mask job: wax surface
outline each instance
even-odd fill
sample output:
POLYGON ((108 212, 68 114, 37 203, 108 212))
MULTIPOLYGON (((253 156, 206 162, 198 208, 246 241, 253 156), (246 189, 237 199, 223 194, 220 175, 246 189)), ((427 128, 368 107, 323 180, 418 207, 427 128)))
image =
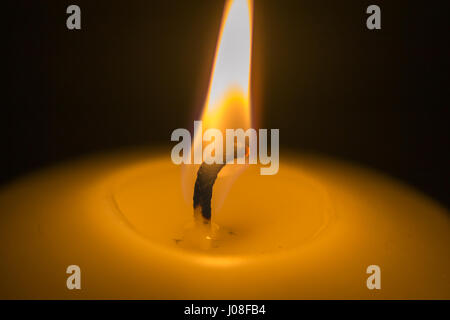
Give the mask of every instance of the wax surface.
POLYGON ((425 196, 385 176, 360 168, 322 158, 280 154, 280 172, 273 176, 260 176, 258 166, 250 166, 234 183, 219 212, 213 212, 214 222, 229 232, 210 249, 183 245, 186 228, 192 220, 192 208, 182 195, 181 169, 170 161, 170 152, 129 152, 81 160, 48 169, 18 180, 0 191, 0 248, 2 280, 0 284, 0 298, 46 298, 213 299, 356 299, 385 298, 408 299, 450 298, 450 254, 448 248, 450 241, 450 212, 425 196), (72 264, 80 265, 82 277, 82 290, 66 289, 66 267, 72 264), (366 267, 373 264, 381 267, 381 290, 368 290, 366 286, 366 267))
POLYGON ((193 223, 192 190, 190 199, 183 201, 179 170, 167 165, 167 159, 161 158, 151 162, 143 162, 119 171, 104 182, 106 187, 111 187, 111 197, 119 215, 130 227, 153 243, 172 249, 179 247, 210 257, 220 256, 236 259, 258 258, 267 253, 284 251, 295 248, 317 236, 329 223, 333 216, 333 210, 326 190, 311 177, 294 166, 286 165, 278 175, 270 176, 260 176, 258 166, 252 165, 237 179, 226 196, 227 200, 219 210, 215 210, 216 199, 224 196, 220 194, 222 182, 228 184, 220 175, 216 181, 213 192, 213 212, 212 223, 225 230, 222 236, 218 237, 211 250, 183 243, 186 230, 193 223))

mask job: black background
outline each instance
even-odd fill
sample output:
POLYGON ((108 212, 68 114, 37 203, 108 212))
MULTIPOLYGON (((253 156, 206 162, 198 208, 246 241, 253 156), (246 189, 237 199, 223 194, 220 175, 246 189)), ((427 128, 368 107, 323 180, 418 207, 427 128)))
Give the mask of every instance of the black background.
POLYGON ((388 313, 393 316, 404 317, 410 317, 429 314, 430 310, 444 314, 450 304, 448 300, 435 301, 437 300, 393 300, 387 301, 373 300, 345 301, 333 300, 230 300, 170 300, 137 300, 59 300, 55 301, 47 300, 29 300, 23 301, 11 300, 7 301, 3 300, 0 304, 3 310, 10 310, 19 316, 38 315, 43 314, 48 318, 56 318, 69 310, 74 317, 84 317, 88 313, 93 316, 120 318, 127 318, 131 316, 140 317, 145 313, 151 319, 164 317, 173 319, 177 318, 212 319, 207 315, 184 315, 185 310, 193 305, 197 307, 213 307, 226 310, 225 312, 218 312, 214 319, 233 319, 233 315, 227 318, 228 305, 264 305, 265 314, 234 315, 234 319, 242 319, 247 318, 256 319, 278 319, 284 316, 289 319, 292 315, 315 314, 329 317, 344 316, 349 319, 359 319, 361 314, 370 310, 371 318, 381 318, 388 313))
MULTIPOLYGON (((449 116, 448 91, 449 75, 448 12, 443 6, 446 1, 414 1, 255 0, 252 79, 255 116, 263 128, 280 128, 280 145, 304 152, 317 152, 377 169, 405 181, 449 206, 449 116), (366 28, 366 7, 377 3, 382 9, 382 30, 371 31, 366 28)), ((6 23, 6 40, 1 50, 6 53, 1 117, 2 147, 0 183, 4 183, 33 170, 79 156, 131 146, 169 145, 171 132, 178 127, 190 127, 204 100, 209 80, 224 0, 106 1, 43 1, 2 1, 3 19, 6 23), (82 13, 82 31, 69 31, 66 27, 66 7, 71 4, 80 5, 82 13)))
POLYGON ((56 318, 69 310, 74 317, 85 317, 88 312, 92 316, 120 318, 141 317, 145 313, 150 319, 164 317, 172 319, 178 318, 211 319, 209 315, 184 315, 185 310, 193 305, 197 307, 204 307, 208 306, 226 310, 226 312, 218 312, 214 319, 278 319, 284 316, 290 319, 293 315, 314 314, 332 318, 338 316, 344 316, 349 319, 360 319, 361 314, 370 312, 371 318, 381 318, 388 313, 395 317, 410 317, 429 314, 431 310, 439 314, 444 314, 450 305, 448 300, 435 301, 437 300, 393 300, 387 301, 373 300, 345 301, 333 300, 230 300, 170 300, 137 300, 59 300, 55 301, 47 300, 32 300, 20 301, 12 300, 6 301, 2 300, 0 304, 2 310, 9 310, 20 316, 37 315, 41 314, 48 318, 56 318), (242 315, 238 314, 227 318, 228 305, 264 305, 265 313, 242 315))

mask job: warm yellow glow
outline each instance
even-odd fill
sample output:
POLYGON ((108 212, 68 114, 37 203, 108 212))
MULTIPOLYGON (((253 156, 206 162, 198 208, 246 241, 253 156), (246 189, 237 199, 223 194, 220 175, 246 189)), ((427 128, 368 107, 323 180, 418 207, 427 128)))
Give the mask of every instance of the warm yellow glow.
POLYGON ((250 95, 249 91, 250 83, 251 57, 252 33, 252 0, 227 0, 221 26, 220 34, 218 40, 215 59, 207 96, 202 116, 204 129, 211 128, 221 129, 230 128, 247 128, 251 126, 250 111, 250 95))
MULTIPOLYGON (((209 87, 201 117, 203 133, 208 129, 219 129, 225 138, 225 129, 237 129, 241 128, 245 130, 252 126, 251 119, 250 82, 252 39, 252 0, 227 0, 225 6, 220 29, 209 87)), ((232 167, 228 166, 222 170, 215 184, 212 205, 213 211, 217 212, 221 206, 235 178, 241 173, 245 166, 241 165, 232 167), (222 179, 225 175, 229 179, 222 179)), ((199 164, 183 166, 182 181, 184 197, 187 203, 191 204, 195 181, 199 164)), ((196 147, 202 149, 208 144, 202 142, 202 132, 197 132, 194 137, 191 153, 191 161, 193 154, 192 150, 196 147)))

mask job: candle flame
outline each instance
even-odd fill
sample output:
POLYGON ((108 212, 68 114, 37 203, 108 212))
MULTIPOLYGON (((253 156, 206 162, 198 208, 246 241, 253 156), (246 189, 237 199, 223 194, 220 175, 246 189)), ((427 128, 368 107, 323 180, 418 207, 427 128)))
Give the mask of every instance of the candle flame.
POLYGON ((251 0, 227 0, 224 13, 222 20, 220 32, 217 44, 212 74, 210 79, 209 88, 202 114, 203 125, 204 129, 212 128, 225 130, 227 128, 249 128, 251 124, 250 93, 251 52, 252 42, 252 5, 251 0))
MULTIPOLYGON (((250 73, 251 69, 252 35, 252 0, 227 0, 224 9, 209 86, 201 116, 203 132, 209 129, 216 129, 221 131, 225 138, 226 129, 242 129, 246 130, 251 127, 250 73)), ((244 165, 235 165, 221 170, 213 195, 213 210, 218 210, 223 202, 233 182, 242 171, 244 165)), ((182 177, 183 190, 186 201, 191 203, 194 189, 194 182, 197 176, 199 164, 192 164, 183 166, 182 177)), ((202 149, 202 131, 194 136, 191 153, 192 160, 192 149, 202 149)))

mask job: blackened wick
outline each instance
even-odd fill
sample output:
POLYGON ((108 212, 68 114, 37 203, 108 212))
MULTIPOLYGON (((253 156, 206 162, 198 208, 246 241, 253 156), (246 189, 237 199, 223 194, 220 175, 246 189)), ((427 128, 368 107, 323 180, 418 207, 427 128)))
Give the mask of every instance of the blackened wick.
POLYGON ((202 216, 209 221, 211 218, 211 204, 212 192, 213 186, 221 169, 226 165, 224 164, 210 164, 202 163, 197 173, 197 178, 195 183, 193 201, 193 206, 195 211, 200 206, 202 216))
MULTIPOLYGON (((195 183, 193 201, 194 213, 199 207, 202 215, 207 221, 211 221, 211 206, 212 192, 213 186, 221 169, 226 165, 227 162, 224 154, 224 160, 222 164, 215 164, 217 163, 209 164, 203 162, 200 167, 197 173, 197 178, 195 183)), ((237 155, 237 144, 235 144, 234 154, 232 158, 236 159, 237 155)), ((248 146, 245 147, 246 151, 245 156, 248 157, 248 146)))

